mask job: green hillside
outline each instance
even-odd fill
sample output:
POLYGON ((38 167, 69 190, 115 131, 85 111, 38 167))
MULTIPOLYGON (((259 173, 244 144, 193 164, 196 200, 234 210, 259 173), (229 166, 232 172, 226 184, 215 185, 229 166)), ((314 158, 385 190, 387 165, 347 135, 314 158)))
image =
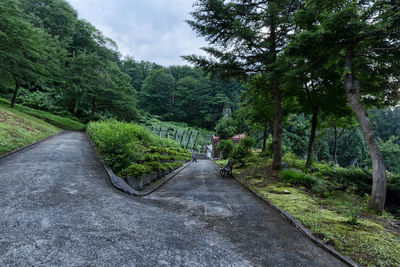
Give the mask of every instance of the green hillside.
POLYGON ((23 146, 36 142, 61 131, 62 130, 42 120, 27 114, 16 109, 12 109, 0 104, 0 155, 11 151, 23 146))

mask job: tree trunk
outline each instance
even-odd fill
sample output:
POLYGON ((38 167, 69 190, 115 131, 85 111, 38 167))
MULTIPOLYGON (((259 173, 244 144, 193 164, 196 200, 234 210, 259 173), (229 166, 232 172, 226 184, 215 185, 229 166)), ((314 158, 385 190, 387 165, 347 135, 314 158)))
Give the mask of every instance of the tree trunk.
POLYGON ((337 127, 335 122, 333 127, 334 129, 334 147, 333 152, 334 150, 333 155, 333 162, 337 163, 337 144, 338 140, 337 133, 337 127))
MULTIPOLYGON (((274 102, 274 122, 273 145, 273 159, 272 168, 275 170, 281 170, 282 150, 282 93, 279 87, 278 78, 273 76, 273 81, 272 85, 274 102)), ((273 55, 272 59, 272 63, 275 64, 277 60, 277 53, 276 46, 277 48, 276 31, 277 30, 276 23, 277 18, 276 15, 271 15, 270 33, 271 51, 272 55, 273 55)))
POLYGON ((74 106, 73 114, 76 116, 78 112, 79 102, 78 97, 75 101, 74 106))
POLYGON ((15 83, 15 87, 11 101, 10 107, 13 108, 14 108, 16 100, 17 95, 20 87, 20 83, 18 79, 14 77, 13 76, 15 83))
POLYGON ((95 112, 95 100, 93 97, 92 102, 91 113, 90 117, 90 121, 93 121, 95 112))
POLYGON ((263 138, 262 149, 262 153, 265 153, 266 152, 266 148, 267 134, 267 125, 268 125, 266 121, 264 124, 263 138))
POLYGON ((273 162, 272 166, 274 170, 280 170, 281 168, 282 152, 282 98, 281 91, 277 85, 274 85, 273 91, 274 95, 274 123, 273 146, 273 162))
POLYGON ((369 148, 372 161, 373 171, 373 182, 372 191, 370 199, 369 208, 378 212, 383 212, 386 198, 386 183, 387 185, 386 169, 383 157, 377 142, 376 137, 372 129, 367 113, 361 104, 359 99, 360 97, 360 85, 359 80, 354 77, 351 72, 352 70, 352 62, 353 56, 352 51, 347 51, 346 60, 346 69, 350 72, 345 77, 344 83, 345 83, 347 97, 350 106, 357 116, 362 128, 363 134, 369 148))
POLYGON ((317 119, 318 114, 318 110, 317 108, 313 108, 313 113, 311 123, 311 132, 309 140, 307 155, 306 168, 310 168, 312 164, 313 160, 315 136, 318 122, 318 117, 317 119))

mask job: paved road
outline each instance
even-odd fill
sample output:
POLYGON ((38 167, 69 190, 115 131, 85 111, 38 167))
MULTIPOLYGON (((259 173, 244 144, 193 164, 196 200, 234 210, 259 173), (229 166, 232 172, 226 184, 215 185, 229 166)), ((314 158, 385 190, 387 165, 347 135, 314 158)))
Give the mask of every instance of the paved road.
POLYGON ((232 179, 222 179, 216 175, 216 168, 211 161, 202 161, 192 164, 158 191, 145 198, 136 198, 125 195, 111 187, 105 173, 84 133, 66 132, 44 142, 0 160, 0 266, 11 265, 46 265, 101 266, 108 265, 163 266, 338 266, 342 264, 304 237, 272 210, 250 194, 232 179))

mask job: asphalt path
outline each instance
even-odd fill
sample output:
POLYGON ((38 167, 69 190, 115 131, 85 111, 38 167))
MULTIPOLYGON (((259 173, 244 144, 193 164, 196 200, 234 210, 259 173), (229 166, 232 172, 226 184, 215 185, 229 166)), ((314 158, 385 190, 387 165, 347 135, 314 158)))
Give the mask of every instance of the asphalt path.
POLYGON ((146 198, 131 197, 113 188, 85 133, 77 132, 66 132, 0 160, 0 266, 41 266, 45 265, 70 266, 239 266, 343 266, 341 262, 313 243, 289 224, 277 213, 255 197, 232 179, 224 179, 218 176, 216 166, 210 161, 199 161, 190 165, 157 191, 146 198))

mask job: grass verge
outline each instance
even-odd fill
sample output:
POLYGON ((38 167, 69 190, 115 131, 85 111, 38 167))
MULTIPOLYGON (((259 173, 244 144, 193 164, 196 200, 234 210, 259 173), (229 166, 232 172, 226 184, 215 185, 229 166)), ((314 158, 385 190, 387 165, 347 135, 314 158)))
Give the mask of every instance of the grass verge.
POLYGON ((46 138, 61 131, 62 130, 42 120, 27 114, 23 112, 0 105, 0 155, 7 153, 16 149, 33 143, 46 138))
MULTIPOLYGON (((68 118, 43 111, 30 108, 25 106, 20 105, 16 104, 13 110, 18 111, 27 114, 45 121, 59 128, 66 130, 73 130, 77 131, 82 130, 86 127, 85 126, 84 124, 78 121, 71 118, 68 118)), ((4 99, 0 98, 0 107, 4 108, 5 109, 9 107, 10 103, 9 101, 4 99)))
MULTIPOLYGON (((280 174, 275 172, 269 167, 269 160, 259 160, 248 167, 240 169, 234 169, 234 175, 250 188, 264 196, 274 204, 301 221, 304 226, 310 229, 314 235, 333 247, 341 253, 350 257, 357 262, 366 266, 400 266, 400 230, 396 225, 397 221, 389 214, 384 213, 383 217, 366 212, 367 199, 356 194, 349 188, 345 190, 327 190, 317 193, 302 185, 294 185, 281 179, 280 174)), ((222 161, 216 164, 223 165, 227 164, 222 161)))

